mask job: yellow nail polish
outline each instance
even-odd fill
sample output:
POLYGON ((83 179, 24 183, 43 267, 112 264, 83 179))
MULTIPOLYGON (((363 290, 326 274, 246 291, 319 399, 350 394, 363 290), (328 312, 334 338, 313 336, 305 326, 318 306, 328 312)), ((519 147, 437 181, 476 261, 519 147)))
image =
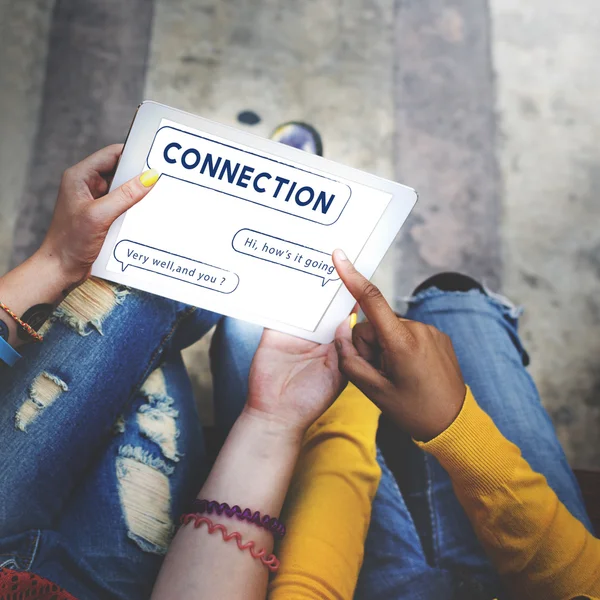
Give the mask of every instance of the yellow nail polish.
POLYGON ((357 315, 356 313, 352 313, 350 316, 350 329, 353 329, 357 322, 357 315))
POLYGON ((155 169, 149 169, 140 175, 140 181, 144 187, 150 187, 156 183, 160 177, 160 173, 155 169))

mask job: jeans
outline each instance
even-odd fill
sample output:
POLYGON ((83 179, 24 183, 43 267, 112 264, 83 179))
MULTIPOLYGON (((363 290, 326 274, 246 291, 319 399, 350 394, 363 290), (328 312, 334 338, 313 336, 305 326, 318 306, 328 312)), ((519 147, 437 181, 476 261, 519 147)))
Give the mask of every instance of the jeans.
MULTIPOLYGON (((221 316, 135 290, 130 291, 92 279, 70 295, 59 308, 42 344, 22 347, 23 358, 14 368, 0 367, 0 451, 3 459, 0 475, 0 567, 29 570, 55 582, 81 600, 148 599, 179 515, 197 494, 209 469, 189 378, 181 357, 181 350, 211 329, 221 316)), ((216 376, 223 379, 227 374, 216 368, 216 376)), ((236 404, 241 409, 245 396, 236 404)))
MULTIPOLYGON (((476 537, 472 527, 453 490, 449 477, 437 460, 420 449, 382 419, 378 440, 388 447, 378 457, 382 471, 382 478, 374 501, 372 519, 366 543, 365 558, 356 591, 356 598, 373 600, 384 599, 438 600, 456 598, 504 598, 508 597, 476 537), (393 466, 399 486, 386 463, 386 459, 393 466)), ((412 299, 405 317, 434 326, 450 336, 465 380, 480 405, 492 418, 504 436, 517 445, 532 468, 546 477, 549 484, 573 515, 591 531, 591 524, 587 515, 579 488, 556 436, 551 420, 541 404, 537 390, 525 367, 528 359, 517 334, 518 311, 503 299, 474 290, 467 292, 445 292, 430 288, 412 299)))
MULTIPOLYGON (((92 280, 82 286, 92 306, 60 306, 42 344, 25 346, 22 359, 15 368, 0 367, 0 448, 3 455, 0 496, 0 567, 29 570, 54 581, 82 600, 108 599, 133 600, 148 598, 178 517, 201 487, 209 468, 189 380, 180 352, 218 323, 211 350, 217 428, 223 440, 242 408, 246 398, 249 366, 262 332, 261 328, 138 291, 129 291, 92 280)), ((381 453, 382 479, 375 500, 363 567, 356 594, 357 598, 449 598, 451 590, 469 584, 467 577, 494 593, 501 588, 441 467, 407 440, 401 440, 403 461, 409 466, 401 481, 402 494, 381 453)), ((571 512, 589 526, 577 486, 534 387, 523 366, 524 354, 516 333, 516 319, 504 304, 475 292, 457 294, 428 290, 413 301, 407 317, 434 324, 452 337, 465 377, 479 402, 509 439, 518 444, 534 469, 541 471, 571 512)))

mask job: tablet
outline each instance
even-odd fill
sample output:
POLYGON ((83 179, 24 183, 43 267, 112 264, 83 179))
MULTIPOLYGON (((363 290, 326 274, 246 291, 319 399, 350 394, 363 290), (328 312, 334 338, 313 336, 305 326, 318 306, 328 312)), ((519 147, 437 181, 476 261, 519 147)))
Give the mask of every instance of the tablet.
POLYGON ((360 272, 370 279, 418 199, 413 189, 284 145, 148 100, 138 108, 110 189, 152 167, 162 174, 147 197, 114 222, 91 272, 95 276, 317 342, 330 342, 338 325, 350 312, 355 302, 337 276, 330 256, 333 250, 341 247, 360 272))

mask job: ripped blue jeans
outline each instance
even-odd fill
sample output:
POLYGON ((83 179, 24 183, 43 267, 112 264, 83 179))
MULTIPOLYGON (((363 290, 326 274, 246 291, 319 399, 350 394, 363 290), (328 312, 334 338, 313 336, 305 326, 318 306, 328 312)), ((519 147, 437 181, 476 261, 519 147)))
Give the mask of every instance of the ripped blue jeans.
MULTIPOLYGON (((450 600, 467 598, 506 599, 510 598, 477 539, 473 529, 453 490, 449 476, 433 456, 428 455, 382 417, 378 435, 378 458, 383 473, 373 506, 372 519, 365 546, 365 557, 356 592, 356 599, 381 600, 450 600), (396 480, 388 467, 393 467, 396 480)), ((480 405, 491 417, 504 436, 516 444, 533 469, 545 476, 550 486, 574 516, 592 531, 579 487, 556 435, 552 422, 542 405, 535 385, 525 367, 530 362, 517 333, 519 310, 502 297, 482 294, 478 289, 467 292, 444 292, 432 287, 413 297, 405 317, 434 326, 451 338, 465 380, 480 405)))
MULTIPOLYGON (((181 357, 181 349, 203 336, 220 319, 218 315, 134 290, 127 290, 93 279, 70 294, 57 310, 41 344, 21 347, 23 358, 14 368, 0 367, 0 484, 0 566, 34 572, 53 581, 81 600, 147 600, 179 515, 198 492, 209 469, 190 382, 181 357)), ((216 377, 226 376, 216 369, 216 377)))

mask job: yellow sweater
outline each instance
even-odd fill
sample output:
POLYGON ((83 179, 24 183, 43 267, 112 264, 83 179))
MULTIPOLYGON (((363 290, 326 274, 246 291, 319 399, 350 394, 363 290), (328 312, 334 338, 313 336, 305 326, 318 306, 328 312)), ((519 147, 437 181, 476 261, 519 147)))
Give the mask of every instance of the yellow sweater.
MULTIPOLYGON (((542 475, 535 473, 521 456, 519 449, 503 437, 490 418, 478 405, 468 388, 462 410, 452 425, 432 441, 417 444, 436 457, 449 473, 456 493, 471 521, 481 543, 516 599, 570 600, 579 596, 600 600, 600 540, 594 538, 557 498, 542 475)), ((269 599, 314 598, 352 599, 363 556, 363 546, 370 519, 371 505, 380 475, 375 456, 375 438, 379 412, 354 386, 349 385, 340 398, 313 426, 307 434, 286 505, 288 532, 279 549, 281 567, 270 587, 269 599), (353 515, 353 526, 348 528, 348 515, 353 515)))
POLYGON ((364 546, 371 515, 371 505, 379 483, 381 471, 376 460, 375 438, 380 412, 357 388, 350 384, 335 403, 307 432, 286 501, 283 517, 287 532, 278 549, 281 566, 270 586, 269 598, 273 600, 308 599, 352 599, 363 557, 364 546), (349 527, 350 518, 354 519, 349 527))

